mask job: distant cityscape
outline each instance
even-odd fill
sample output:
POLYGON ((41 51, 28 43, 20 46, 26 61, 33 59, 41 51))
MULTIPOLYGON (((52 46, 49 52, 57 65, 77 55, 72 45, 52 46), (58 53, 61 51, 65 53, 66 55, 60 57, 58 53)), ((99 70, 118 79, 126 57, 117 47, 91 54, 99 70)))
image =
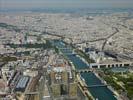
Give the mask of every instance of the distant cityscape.
POLYGON ((113 8, 109 7, 93 8, 88 8, 90 7, 86 8, 79 8, 81 7, 77 8, 60 8, 56 7, 58 8, 33 8, 29 9, 25 8, 21 9, 12 9, 14 8, 10 9, 6 8, 8 9, 0 9, 0 13, 21 13, 19 12, 24 13, 30 13, 28 12, 32 13, 30 12, 37 13, 62 13, 66 14, 64 13, 72 14, 76 14, 81 16, 86 15, 94 16, 97 15, 103 15, 103 14, 105 15, 115 13, 119 13, 117 12, 122 13, 132 13, 133 8, 113 8))
POLYGON ((0 10, 0 100, 133 100, 133 14, 132 9, 100 9, 99 10, 91 9, 90 10, 86 9, 77 10, 73 9, 69 11, 66 9, 55 10, 43 9, 38 11, 37 9, 30 11, 18 10, 14 11, 10 10, 0 10))

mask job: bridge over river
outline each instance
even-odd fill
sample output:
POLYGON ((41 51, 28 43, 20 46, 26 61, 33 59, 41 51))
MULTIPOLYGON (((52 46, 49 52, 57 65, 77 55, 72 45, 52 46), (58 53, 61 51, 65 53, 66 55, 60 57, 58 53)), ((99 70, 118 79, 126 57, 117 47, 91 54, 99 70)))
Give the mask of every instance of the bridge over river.
POLYGON ((80 69, 75 71, 78 73, 82 73, 89 72, 93 72, 95 70, 88 68, 84 68, 86 69, 80 69))
POLYGON ((62 53, 63 54, 67 57, 67 60, 68 58, 70 62, 71 61, 75 67, 76 71, 80 73, 81 77, 86 81, 84 82, 88 85, 86 87, 88 90, 96 100, 96 98, 99 100, 117 100, 113 93, 108 87, 108 85, 106 85, 92 72, 94 71, 90 69, 90 65, 89 67, 88 64, 83 61, 80 57, 79 58, 75 52, 73 55, 73 50, 63 42, 59 40, 55 40, 57 41, 52 41, 53 45, 54 45, 59 48, 59 49, 62 53), (68 55, 67 51, 71 50, 71 53, 70 51, 68 55), (64 49, 65 48, 67 49, 64 49))
POLYGON ((107 85, 101 84, 103 85, 96 85, 86 86, 84 86, 88 88, 99 87, 106 87, 111 85, 107 85))

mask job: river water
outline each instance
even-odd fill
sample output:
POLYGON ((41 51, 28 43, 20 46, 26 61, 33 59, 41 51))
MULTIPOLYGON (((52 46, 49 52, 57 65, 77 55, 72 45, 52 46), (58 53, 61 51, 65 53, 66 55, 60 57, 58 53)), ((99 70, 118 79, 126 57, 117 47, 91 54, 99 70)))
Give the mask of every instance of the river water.
MULTIPOLYGON (((60 49, 61 52, 72 62, 77 70, 87 68, 89 67, 82 59, 75 54, 72 53, 72 48, 68 46, 67 46, 61 41, 54 41, 53 44, 60 49)), ((88 89, 92 95, 96 100, 97 97, 97 100, 117 100, 114 95, 107 87, 108 86, 98 86, 96 87, 88 87, 88 89)), ((104 85, 99 78, 97 78, 95 74, 92 72, 87 73, 87 72, 85 73, 81 73, 81 77, 84 78, 85 81, 88 86, 97 85, 104 85)))

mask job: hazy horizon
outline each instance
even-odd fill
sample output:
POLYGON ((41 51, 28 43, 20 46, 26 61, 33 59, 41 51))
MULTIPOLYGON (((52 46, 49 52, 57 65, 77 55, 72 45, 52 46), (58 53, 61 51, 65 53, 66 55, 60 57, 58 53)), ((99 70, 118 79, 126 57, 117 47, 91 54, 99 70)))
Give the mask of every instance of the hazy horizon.
POLYGON ((2 10, 9 9, 13 9, 17 10, 22 9, 44 9, 48 8, 53 9, 59 9, 63 8, 61 9, 77 8, 133 8, 133 0, 0 0, 0 4, 1 8, 0 9, 2 10))

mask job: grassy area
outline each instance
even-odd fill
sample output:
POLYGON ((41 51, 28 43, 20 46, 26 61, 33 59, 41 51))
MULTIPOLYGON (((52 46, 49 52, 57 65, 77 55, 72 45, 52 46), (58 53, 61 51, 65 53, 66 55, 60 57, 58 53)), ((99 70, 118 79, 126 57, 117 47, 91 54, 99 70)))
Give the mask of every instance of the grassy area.
POLYGON ((0 27, 5 28, 11 30, 13 30, 17 32, 20 32, 20 28, 19 30, 16 26, 5 24, 7 23, 0 23, 0 27))
POLYGON ((133 73, 129 73, 125 72, 124 74, 118 73, 114 73, 109 70, 104 70, 104 75, 99 75, 102 76, 105 81, 109 84, 117 91, 120 93, 120 91, 123 91, 127 93, 127 97, 131 100, 133 99, 133 73))
POLYGON ((123 88, 118 84, 117 83, 113 77, 110 77, 109 75, 107 76, 102 77, 104 78, 104 80, 108 83, 106 84, 110 84, 114 89, 120 91, 118 90, 123 90, 123 88))
POLYGON ((52 47, 51 43, 47 40, 46 39, 46 44, 44 43, 40 43, 30 44, 26 43, 28 44, 6 44, 8 45, 12 48, 44 48, 42 49, 51 48, 52 47))
POLYGON ((118 75, 117 77, 119 82, 120 81, 124 83, 124 86, 127 92, 127 97, 128 95, 129 99, 133 99, 133 74, 126 74, 126 78, 125 76, 118 75))
POLYGON ((17 58, 15 57, 7 56, 5 57, 0 57, 0 61, 3 62, 8 62, 13 61, 17 61, 17 58))

